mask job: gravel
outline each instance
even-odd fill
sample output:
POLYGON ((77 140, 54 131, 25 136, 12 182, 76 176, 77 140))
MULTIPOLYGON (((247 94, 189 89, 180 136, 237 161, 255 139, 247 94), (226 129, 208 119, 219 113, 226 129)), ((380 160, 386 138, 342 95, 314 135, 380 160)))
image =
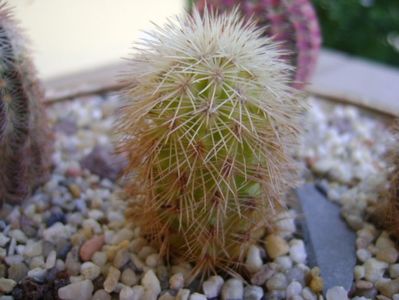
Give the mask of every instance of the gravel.
MULTIPOLYGON (((296 225, 296 212, 292 209, 279 215, 275 230, 251 246, 245 257, 247 283, 222 273, 205 278, 202 284, 187 285, 192 266, 182 261, 174 262, 169 267, 156 250, 152 248, 134 225, 126 224, 124 214, 126 207, 121 186, 115 180, 125 160, 112 154, 111 132, 114 120, 113 113, 119 100, 111 94, 100 96, 89 96, 49 106, 50 121, 55 125, 55 152, 52 158, 55 168, 49 181, 37 190, 34 195, 21 206, 4 205, 0 213, 0 292, 4 294, 0 299, 31 299, 30 289, 41 295, 48 291, 62 299, 164 299, 186 300, 193 299, 238 299, 259 300, 263 297, 273 299, 314 300, 322 290, 323 282, 316 269, 307 266, 307 253, 300 229, 296 225)), ((357 235, 356 246, 357 264, 354 270, 355 278, 351 291, 346 291, 341 287, 335 287, 327 291, 327 299, 398 299, 399 273, 398 252, 388 235, 366 218, 376 204, 378 188, 385 183, 385 151, 392 138, 383 122, 352 107, 339 105, 328 109, 319 100, 311 99, 312 107, 306 117, 308 128, 302 139, 302 145, 294 154, 302 168, 302 179, 311 182, 317 182, 331 200, 341 205, 344 218, 357 235)))

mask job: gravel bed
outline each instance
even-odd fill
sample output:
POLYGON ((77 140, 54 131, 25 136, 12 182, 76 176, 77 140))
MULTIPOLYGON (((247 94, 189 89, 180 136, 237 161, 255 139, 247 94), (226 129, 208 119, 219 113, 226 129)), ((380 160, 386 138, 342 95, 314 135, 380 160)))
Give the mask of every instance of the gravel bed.
MULTIPOLYGON (((114 112, 118 104, 118 97, 108 94, 77 99, 49 106, 49 114, 55 129, 55 152, 52 158, 56 167, 49 181, 21 206, 4 206, 0 213, 0 296, 0 300, 13 299, 119 299, 123 300, 142 299, 182 300, 221 299, 275 299, 310 300, 322 298, 323 282, 318 268, 309 268, 304 242, 297 229, 295 210, 281 214, 277 232, 265 236, 263 240, 249 249, 245 263, 250 276, 247 281, 231 278, 223 274, 210 277, 200 285, 185 282, 192 267, 184 261, 174 261, 168 266, 140 234, 140 229, 126 223, 124 216, 126 205, 122 189, 114 180, 125 162, 112 156, 111 130, 114 112)), ((342 205, 342 213, 349 226, 357 232, 357 265, 354 271, 356 279, 350 292, 336 286, 327 292, 326 298, 330 300, 348 299, 347 292, 352 299, 399 299, 399 269, 398 252, 387 234, 374 226, 366 217, 378 199, 377 191, 385 182, 384 171, 386 167, 384 160, 387 145, 392 139, 384 123, 364 114, 354 107, 337 106, 332 109, 326 109, 312 98, 312 107, 306 117, 309 127, 303 137, 302 146, 296 154, 305 167, 303 175, 309 181, 319 181, 325 188, 330 199, 342 205)))

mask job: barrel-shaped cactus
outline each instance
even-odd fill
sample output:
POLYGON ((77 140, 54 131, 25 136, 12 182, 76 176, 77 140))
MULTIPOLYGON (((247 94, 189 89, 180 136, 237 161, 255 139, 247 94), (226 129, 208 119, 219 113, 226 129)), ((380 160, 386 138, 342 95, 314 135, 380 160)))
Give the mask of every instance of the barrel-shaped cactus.
POLYGON ((26 40, 17 25, 4 1, 0 1, 0 206, 5 202, 18 203, 25 199, 36 186, 44 181, 48 172, 51 160, 51 136, 41 102, 44 95, 30 58, 26 40))
POLYGON ((202 18, 195 9, 192 16, 183 16, 152 32, 138 44, 139 52, 133 59, 126 80, 133 84, 124 91, 125 104, 121 109, 119 128, 119 151, 127 154, 128 164, 125 170, 127 190, 132 199, 127 218, 140 226, 143 234, 156 244, 164 255, 181 257, 195 265, 193 276, 199 273, 206 274, 217 269, 230 270, 240 266, 247 248, 259 238, 267 225, 271 226, 275 212, 284 207, 283 194, 294 184, 293 175, 295 168, 286 149, 296 144, 299 117, 304 107, 299 95, 289 84, 290 67, 281 60, 278 48, 269 38, 262 37, 263 28, 258 30, 255 23, 242 20, 236 11, 218 16, 205 10, 202 18))
POLYGON ((239 6, 242 14, 247 17, 253 17, 257 22, 259 26, 264 26, 265 29, 264 34, 272 36, 274 40, 281 43, 280 47, 287 52, 282 57, 289 63, 297 68, 292 75, 294 80, 293 85, 297 88, 302 88, 310 79, 315 67, 321 43, 321 37, 320 30, 316 14, 310 0, 199 0, 195 3, 200 10, 204 9, 205 5, 216 8, 220 11, 230 10, 235 6, 239 6))
POLYGON ((377 205, 377 222, 385 227, 395 240, 399 242, 399 146, 399 121, 398 124, 395 128, 395 135, 396 142, 389 153, 389 162, 390 170, 388 174, 389 184, 388 189, 384 189, 380 197, 381 202, 377 205))

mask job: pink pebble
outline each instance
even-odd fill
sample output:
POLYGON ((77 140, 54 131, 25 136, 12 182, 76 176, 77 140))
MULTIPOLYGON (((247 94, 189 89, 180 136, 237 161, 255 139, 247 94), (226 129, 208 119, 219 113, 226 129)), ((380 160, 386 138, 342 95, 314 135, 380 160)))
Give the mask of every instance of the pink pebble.
POLYGON ((80 257, 83 261, 87 261, 90 260, 95 252, 100 250, 102 247, 104 243, 104 236, 102 235, 100 236, 95 236, 88 240, 84 242, 80 249, 80 257))

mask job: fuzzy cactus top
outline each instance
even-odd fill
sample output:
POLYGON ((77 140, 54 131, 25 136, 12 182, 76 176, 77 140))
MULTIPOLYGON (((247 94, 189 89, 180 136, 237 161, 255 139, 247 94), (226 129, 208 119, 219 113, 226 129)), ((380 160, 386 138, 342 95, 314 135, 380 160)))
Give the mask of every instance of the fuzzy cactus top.
POLYGON ((21 201, 29 194, 31 190, 45 179, 50 166, 51 136, 41 102, 44 94, 31 61, 27 46, 27 42, 12 15, 10 10, 4 1, 0 1, 0 205, 4 202, 16 203, 21 201))
POLYGON ((266 225, 271 225, 274 213, 284 206, 283 196, 286 190, 293 185, 292 176, 293 170, 288 148, 293 147, 298 129, 298 118, 303 108, 303 104, 289 85, 289 72, 291 68, 280 59, 280 53, 271 39, 262 37, 263 29, 256 27, 255 23, 242 20, 236 11, 218 16, 205 10, 203 17, 195 10, 192 16, 185 16, 172 20, 163 27, 159 27, 138 44, 138 53, 133 59, 126 80, 133 84, 124 91, 125 104, 122 108, 118 130, 119 136, 119 150, 127 154, 129 162, 125 170, 128 192, 132 197, 127 219, 139 224, 144 234, 158 246, 163 254, 184 258, 195 265, 193 276, 221 269, 230 271, 240 266, 247 248, 259 238, 266 225))

